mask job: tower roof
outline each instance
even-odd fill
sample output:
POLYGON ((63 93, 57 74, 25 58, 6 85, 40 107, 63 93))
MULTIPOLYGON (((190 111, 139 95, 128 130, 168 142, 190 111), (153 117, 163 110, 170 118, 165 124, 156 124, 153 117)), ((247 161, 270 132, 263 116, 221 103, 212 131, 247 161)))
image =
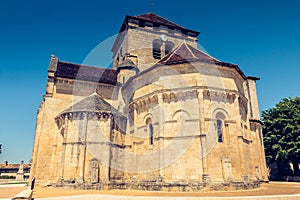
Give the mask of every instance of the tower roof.
POLYGON ((89 112, 97 112, 102 113, 100 112, 114 113, 118 113, 118 111, 111 105, 106 101, 99 95, 96 92, 94 93, 75 104, 71 106, 67 109, 65 110, 61 113, 59 114, 61 115, 65 113, 82 112, 82 111, 89 112))
MULTIPOLYGON (((197 37, 200 33, 200 32, 188 29, 181 26, 173 22, 153 13, 147 13, 142 15, 132 16, 126 15, 125 20, 124 20, 120 29, 119 32, 120 33, 130 28, 142 27, 147 26, 145 22, 149 22, 153 23, 153 27, 157 27, 164 26, 168 28, 170 30, 176 30, 175 32, 179 31, 180 32, 184 35, 188 36, 197 37)), ((119 43, 119 41, 123 39, 119 34, 114 43, 112 48, 112 52, 115 52, 119 43)))
POLYGON ((124 59, 118 67, 129 67, 136 68, 136 66, 129 58, 125 57, 124 59))
POLYGON ((207 54, 202 51, 199 50, 184 42, 179 46, 176 48, 171 52, 161 59, 161 60, 157 63, 166 65, 183 63, 188 62, 199 61, 203 61, 209 63, 215 63, 220 62, 220 61, 207 54))
POLYGON ((136 16, 134 17, 141 19, 151 22, 160 24, 175 27, 173 28, 183 29, 184 29, 184 28, 175 23, 168 20, 155 14, 151 13, 148 13, 144 14, 136 16))
POLYGON ((196 48, 195 48, 188 44, 184 42, 179 46, 160 60, 158 62, 156 65, 173 65, 185 63, 200 62, 208 63, 217 65, 224 66, 231 68, 233 68, 245 79, 254 79, 251 77, 247 77, 241 70, 238 65, 224 62, 220 61, 219 60, 215 58, 196 48))

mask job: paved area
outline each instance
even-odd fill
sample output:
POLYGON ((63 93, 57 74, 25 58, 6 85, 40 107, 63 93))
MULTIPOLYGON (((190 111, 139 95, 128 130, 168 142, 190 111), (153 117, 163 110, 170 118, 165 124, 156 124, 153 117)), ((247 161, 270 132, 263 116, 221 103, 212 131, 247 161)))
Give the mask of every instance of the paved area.
POLYGON ((26 184, 1 184, 0 187, 0 199, 7 198, 11 199, 11 197, 15 196, 15 195, 24 190, 27 189, 27 188, 26 184))
POLYGON ((245 200, 292 200, 298 200, 300 199, 300 195, 287 195, 267 196, 252 196, 244 197, 246 196, 226 197, 152 197, 146 196, 148 197, 132 196, 125 196, 105 195, 79 195, 81 196, 63 197, 48 198, 44 198, 34 199, 37 200, 48 200, 52 199, 57 200, 61 199, 70 200, 80 199, 81 200, 91 200, 89 199, 98 200, 163 200, 199 200, 197 199, 206 200, 228 200, 232 199, 245 200))
MULTIPOLYGON (((194 200, 198 199, 205 200, 227 200, 231 199, 248 200, 293 200, 300 200, 300 183, 274 182, 267 184, 263 184, 260 188, 252 190, 236 191, 220 191, 198 192, 188 193, 190 192, 160 192, 146 191, 124 190, 111 190, 107 191, 95 190, 73 190, 43 187, 38 187, 34 189, 33 196, 35 200, 51 200, 49 199, 58 200, 62 199, 69 200, 77 199, 84 200, 92 199, 95 200, 135 200, 144 200, 148 199, 153 200, 160 200, 164 199, 169 200, 194 200)), ((10 199, 19 192, 27 188, 28 187, 23 185, 0 185, 0 200, 10 199)))

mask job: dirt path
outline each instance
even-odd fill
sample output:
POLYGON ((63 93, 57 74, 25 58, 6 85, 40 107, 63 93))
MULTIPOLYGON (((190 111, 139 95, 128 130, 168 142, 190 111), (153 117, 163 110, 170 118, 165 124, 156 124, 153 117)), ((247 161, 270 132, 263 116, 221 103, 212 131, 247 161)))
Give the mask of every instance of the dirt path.
POLYGON ((11 198, 13 197, 22 191, 28 188, 26 187, 28 186, 21 185, 23 186, 19 185, 9 185, 1 186, 0 184, 0 198, 11 198))
MULTIPOLYGON (((258 196, 277 195, 296 194, 300 194, 300 183, 273 182, 266 184, 262 184, 260 188, 255 189, 251 190, 235 191, 222 191, 200 192, 170 192, 148 191, 126 190, 111 190, 107 191, 99 190, 79 190, 63 189, 48 187, 38 187, 34 189, 33 198, 41 198, 63 196, 67 196, 89 194, 103 194, 133 196, 151 196, 172 197, 170 196, 179 197, 219 197, 242 196, 258 196)), ((0 194, 0 198, 2 197, 0 194)))

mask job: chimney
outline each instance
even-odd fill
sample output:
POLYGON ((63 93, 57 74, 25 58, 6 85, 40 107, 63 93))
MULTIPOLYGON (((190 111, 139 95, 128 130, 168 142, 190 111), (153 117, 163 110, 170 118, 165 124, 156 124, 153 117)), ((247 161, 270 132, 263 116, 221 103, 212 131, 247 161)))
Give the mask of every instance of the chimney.
POLYGON ((8 165, 8 161, 4 161, 4 165, 7 166, 8 165))

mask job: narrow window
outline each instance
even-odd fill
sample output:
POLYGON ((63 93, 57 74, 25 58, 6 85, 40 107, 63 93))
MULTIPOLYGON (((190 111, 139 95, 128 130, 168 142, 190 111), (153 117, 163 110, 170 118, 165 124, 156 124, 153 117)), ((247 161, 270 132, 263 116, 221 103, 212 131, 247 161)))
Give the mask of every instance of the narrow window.
POLYGON ((123 55, 122 46, 120 49, 120 55, 122 56, 123 55))
POLYGON ((152 124, 149 124, 149 144, 152 145, 153 145, 153 128, 152 124))
POLYGON ((217 122, 217 130, 218 138, 218 142, 223 142, 223 131, 222 124, 223 124, 222 120, 218 119, 217 122))
POLYGON ((165 44, 165 55, 166 55, 172 51, 174 47, 174 43, 167 41, 165 44))
POLYGON ((149 136, 149 144, 152 145, 153 145, 153 127, 151 118, 148 118, 146 121, 147 128, 149 136))
POLYGON ((153 47, 153 58, 157 59, 161 59, 161 41, 157 39, 156 39, 154 40, 153 41, 153 45, 152 43, 153 47))

